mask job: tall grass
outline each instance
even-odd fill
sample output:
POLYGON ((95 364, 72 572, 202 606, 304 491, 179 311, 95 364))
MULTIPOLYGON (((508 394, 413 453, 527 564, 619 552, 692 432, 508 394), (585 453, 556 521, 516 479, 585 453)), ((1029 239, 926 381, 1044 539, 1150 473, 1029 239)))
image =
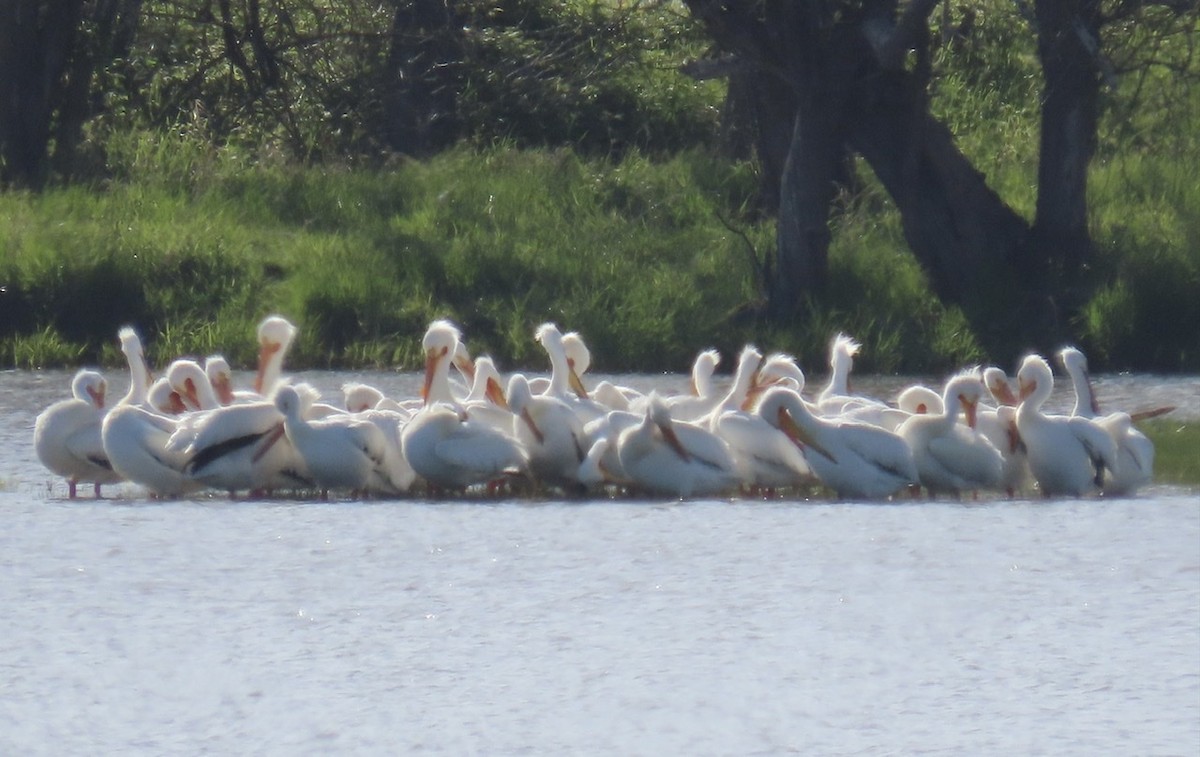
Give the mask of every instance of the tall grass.
MULTIPOLYGON (((747 213, 756 182, 752 169, 691 150, 661 161, 631 152, 617 162, 582 158, 567 150, 455 149, 430 160, 368 170, 298 166, 204 143, 197 135, 126 134, 110 154, 112 180, 103 186, 0 195, 0 365, 26 367, 116 361, 115 334, 125 324, 137 325, 159 359, 221 351, 237 366, 254 361, 254 324, 267 313, 282 312, 302 327, 290 364, 322 367, 419 366, 421 334, 430 320, 447 316, 462 325, 471 350, 491 353, 505 367, 541 365, 545 359, 531 334, 546 319, 585 333, 600 370, 684 370, 698 350, 712 346, 732 354, 746 341, 797 355, 807 370, 824 371, 829 337, 844 330, 864 342, 859 369, 886 372, 938 372, 988 358, 962 313, 939 304, 905 245, 898 220, 878 188, 869 185, 836 219, 828 297, 809 304, 803 323, 785 330, 749 318, 760 296, 756 267, 773 244, 774 226, 747 213)), ((1146 343, 1148 331, 1195 312, 1197 227, 1195 191, 1180 169, 1145 158, 1110 163, 1101 173, 1099 197, 1116 208, 1139 202, 1137 215, 1100 209, 1098 224, 1125 242, 1106 246, 1104 267, 1115 277, 1088 310, 1084 342, 1100 365, 1153 360, 1178 367, 1198 367, 1194 330, 1146 343), (1130 196, 1158 171, 1155 191, 1130 196)))

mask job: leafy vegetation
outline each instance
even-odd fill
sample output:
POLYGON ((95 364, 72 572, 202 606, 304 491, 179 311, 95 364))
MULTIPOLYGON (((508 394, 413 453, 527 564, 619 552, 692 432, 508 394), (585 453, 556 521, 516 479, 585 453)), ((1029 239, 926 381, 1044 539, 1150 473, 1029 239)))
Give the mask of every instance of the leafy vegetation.
MULTIPOLYGON (((382 82, 389 79, 390 5, 315 2, 263 15, 257 48, 242 37, 243 70, 207 4, 148 2, 128 54, 98 73, 106 107, 86 125, 74 182, 37 193, 0 193, 0 365, 59 365, 113 358, 116 328, 133 322, 167 354, 224 351, 238 364, 253 360, 253 324, 269 311, 285 312, 302 326, 295 366, 416 365, 420 331, 434 317, 459 320, 474 348, 515 366, 533 358, 532 328, 547 318, 585 333, 605 370, 681 370, 696 351, 711 345, 731 352, 746 341, 798 354, 806 366, 821 366, 829 336, 843 330, 863 341, 862 371, 932 372, 996 358, 1006 334, 988 333, 932 295, 887 193, 861 164, 834 220, 828 292, 805 305, 796 324, 771 325, 755 317, 775 241, 774 221, 759 214, 757 164, 716 153, 724 85, 685 78, 679 64, 704 54, 706 41, 678 6, 666 3, 457 3, 467 21, 455 65, 436 68, 441 84, 458 92, 452 148, 424 160, 399 159, 384 147, 382 82)), ((1200 370, 1200 279, 1200 191, 1192 175, 1200 157, 1191 37, 1161 35, 1131 24, 1114 53, 1120 87, 1108 93, 1090 189, 1092 235, 1101 253, 1087 274, 1085 305, 1070 329, 1097 369, 1200 370)), ((937 49, 931 105, 1006 204, 1031 218, 1036 199, 1039 81, 1034 38, 1009 2, 978 3, 975 25, 937 49)), ((972 307, 1003 309, 1013 294, 998 276, 993 300, 972 307)), ((250 24, 235 3, 234 27, 250 24)))

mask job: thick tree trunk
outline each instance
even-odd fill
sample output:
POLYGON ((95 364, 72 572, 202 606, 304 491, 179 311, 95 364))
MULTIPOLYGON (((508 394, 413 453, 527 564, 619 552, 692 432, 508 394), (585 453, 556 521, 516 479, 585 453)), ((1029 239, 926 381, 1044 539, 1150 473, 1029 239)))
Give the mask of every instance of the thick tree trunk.
POLYGON ((922 97, 898 81, 886 92, 861 100, 851 123, 851 145, 862 155, 898 206, 907 243, 929 276, 934 292, 944 301, 962 306, 971 303, 998 271, 1012 268, 1027 230, 1026 223, 989 188, 984 177, 959 150, 947 128, 928 113, 922 97))
POLYGON ((396 6, 391 33, 391 40, 386 69, 390 78, 391 88, 384 98, 385 132, 390 148, 407 155, 426 156, 454 141, 458 135, 458 120, 456 114, 457 87, 453 84, 455 65, 462 57, 462 23, 450 0, 393 0, 396 6))
POLYGON ((31 187, 39 187, 46 178, 53 120, 70 55, 81 17, 84 0, 59 0, 52 2, 33 0, 8 0, 0 4, 0 183, 31 187))
POLYGON ((816 101, 812 107, 803 107, 796 113, 793 139, 782 173, 776 239, 776 262, 772 278, 768 283, 768 313, 775 320, 786 321, 798 314, 806 298, 825 289, 828 266, 828 249, 832 238, 829 226, 829 218, 844 160, 845 148, 840 120, 840 107, 833 102, 822 108, 816 101))
POLYGON ((1031 242, 1031 254, 1044 272, 1070 280, 1092 258, 1092 245, 1087 224, 1087 173, 1095 151, 1101 78, 1096 62, 1099 39, 1100 8, 1098 0, 1039 0, 1034 4, 1038 28, 1038 50, 1044 77, 1036 215, 1031 242))

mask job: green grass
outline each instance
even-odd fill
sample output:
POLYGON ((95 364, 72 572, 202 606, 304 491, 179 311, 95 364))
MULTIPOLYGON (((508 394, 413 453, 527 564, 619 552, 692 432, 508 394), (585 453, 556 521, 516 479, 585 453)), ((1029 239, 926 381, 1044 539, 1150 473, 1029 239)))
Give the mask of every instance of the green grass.
POLYGON ((835 330, 849 330, 865 343, 862 369, 904 370, 950 366, 979 354, 957 313, 948 312, 928 294, 918 268, 902 254, 896 229, 863 227, 856 243, 844 242, 832 255, 833 278, 853 306, 816 309, 801 328, 768 330, 736 314, 759 297, 751 256, 771 247, 774 226, 742 215, 755 186, 748 166, 732 165, 697 150, 661 162, 631 153, 619 162, 584 159, 563 150, 453 150, 427 162, 408 162, 390 170, 358 171, 247 163, 236 151, 162 150, 155 136, 143 135, 144 145, 126 145, 121 179, 102 189, 72 188, 0 195, 5 254, 0 267, 0 364, 30 367, 118 359, 111 345, 120 325, 137 325, 155 353, 165 356, 223 351, 237 365, 254 360, 253 325, 268 312, 282 312, 302 327, 291 361, 295 367, 419 366, 419 339, 430 319, 449 316, 462 326, 473 351, 491 353, 504 365, 524 365, 543 359, 531 333, 545 319, 585 333, 603 370, 684 370, 698 350, 712 346, 735 352, 746 340, 798 354, 816 369, 823 368, 827 341, 835 330))
POLYGON ((1193 421, 1181 421, 1162 418, 1139 423, 1138 428, 1155 444, 1155 464, 1154 479, 1155 483, 1195 487, 1200 487, 1200 423, 1193 421))
MULTIPOLYGON (((756 182, 752 169, 696 150, 657 160, 631 152, 618 161, 582 158, 569 150, 454 149, 429 160, 370 170, 300 166, 197 143, 196 137, 125 134, 110 155, 112 180, 101 186, 0 193, 0 366, 37 367, 119 362, 114 336, 121 325, 134 324, 161 359, 222 351, 235 366, 253 363, 255 323, 270 312, 284 313, 302 328, 289 362, 295 367, 419 366, 422 330, 434 318, 449 317, 461 324, 472 351, 491 353, 505 368, 538 364, 543 358, 531 333, 548 319, 586 335, 600 371, 685 371, 697 351, 712 346, 732 355, 746 342, 793 353, 809 371, 824 371, 828 339, 839 330, 851 333, 865 345, 855 369, 866 372, 941 373, 987 359, 987 346, 961 312, 938 303, 906 246, 897 217, 878 185, 869 182, 835 219, 828 295, 808 305, 798 323, 774 327, 747 316, 761 295, 755 269, 773 245, 774 224, 748 213, 756 182)), ((1200 193, 1181 165, 1142 154, 1111 159, 1097 170, 1097 221, 1103 254, 1096 268, 1097 295, 1085 310, 1076 331, 1095 368, 1200 370, 1199 331, 1176 326, 1200 321, 1200 193)))

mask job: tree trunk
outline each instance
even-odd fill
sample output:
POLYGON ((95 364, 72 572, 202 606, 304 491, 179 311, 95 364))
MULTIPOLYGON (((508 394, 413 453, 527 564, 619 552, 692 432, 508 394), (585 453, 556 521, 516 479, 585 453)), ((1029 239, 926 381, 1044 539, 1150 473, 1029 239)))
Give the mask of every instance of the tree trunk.
POLYGON ((72 48, 76 39, 84 0, 8 0, 0 4, 0 183, 39 188, 46 179, 53 122, 72 48))
POLYGON ((845 149, 839 115, 840 108, 833 102, 821 104, 818 98, 812 98, 810 107, 801 107, 795 116, 794 134, 782 173, 776 237, 776 263, 768 287, 768 313, 776 321, 787 321, 796 316, 807 297, 824 291, 828 270, 828 250, 832 237, 829 227, 829 215, 834 201, 845 149))
POLYGON ((456 65, 463 55, 462 21, 449 0, 393 0, 396 9, 393 18, 390 47, 386 68, 390 81, 389 91, 384 96, 385 133, 390 147, 404 154, 425 157, 458 138, 458 120, 456 115, 457 87, 454 81, 456 65))
POLYGON ((1101 78, 1096 62, 1099 40, 1100 9, 1098 0, 1038 0, 1035 4, 1038 33, 1038 50, 1044 78, 1036 214, 1030 246, 1033 259, 1045 273, 1070 281, 1092 257, 1092 245, 1087 224, 1087 173, 1095 151, 1101 78))

